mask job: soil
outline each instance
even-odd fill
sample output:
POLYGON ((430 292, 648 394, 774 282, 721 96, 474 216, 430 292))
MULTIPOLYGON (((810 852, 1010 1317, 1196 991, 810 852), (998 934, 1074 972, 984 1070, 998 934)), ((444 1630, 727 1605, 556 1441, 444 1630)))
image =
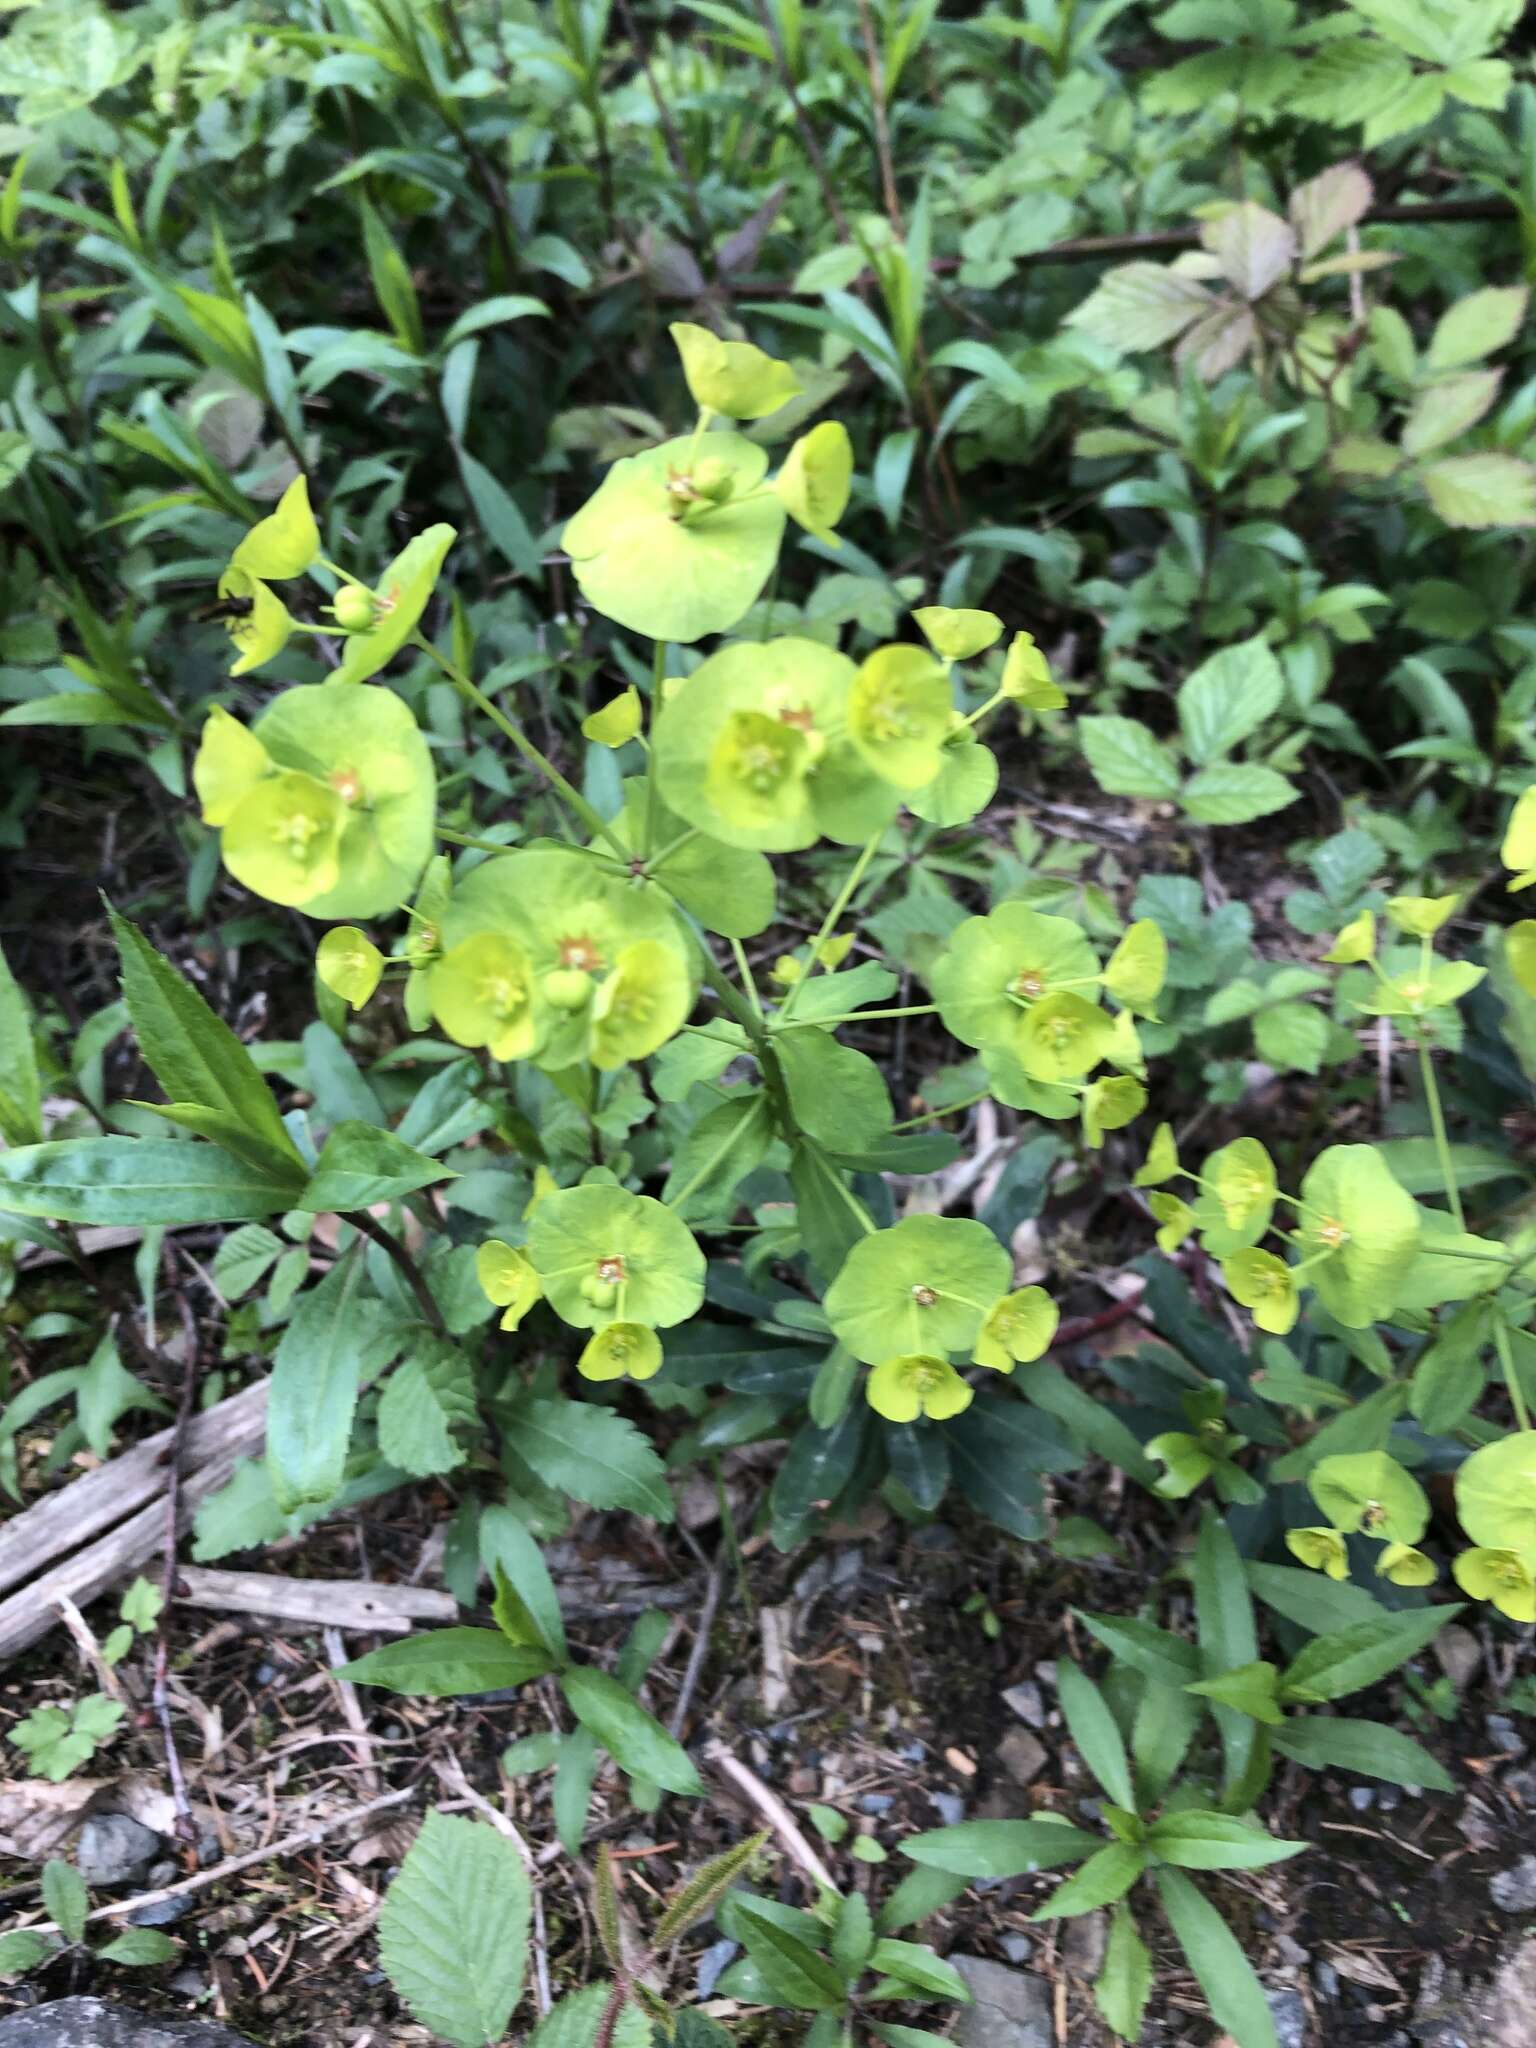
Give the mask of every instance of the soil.
MULTIPOLYGON (((884 1895, 902 1869, 901 1838, 965 1815, 1078 1812, 1092 1790, 1054 1709, 1054 1662, 1095 1653, 1071 1610, 1133 1611, 1191 1529, 1149 1528, 1142 1499, 1093 1466, 1053 1485, 1052 1511, 1106 1524, 1120 1555, 1084 1561, 1011 1541, 959 1509, 916 1531, 880 1511, 787 1560, 758 1539, 727 1581, 683 1731, 696 1750, 712 1736, 784 1798, 808 1832, 811 1804, 831 1806, 892 1854, 880 1865, 818 1843, 840 1884, 884 1895), (1022 1722, 1003 1695, 1037 1686, 1046 1761, 1026 1789, 1009 1779, 998 1746, 1022 1722)), ((0 2011, 84 1991, 229 2023, 268 2048, 375 2048, 430 2039, 404 2015, 377 1966, 372 1933, 383 1892, 426 1806, 465 1804, 456 1778, 511 1816, 544 1869, 547 1964, 556 1992, 600 1974, 586 1883, 555 1842, 547 1776, 504 1781, 497 1762, 510 1740, 550 1726, 555 1703, 539 1684, 504 1702, 427 1702, 340 1689, 326 1673, 338 1657, 320 1633, 178 1610, 171 1629, 174 1737, 213 1862, 322 1822, 342 1822, 300 1854, 261 1862, 196 1894, 171 1929, 183 1947, 177 1963, 131 1974, 76 1953, 0 1993, 0 2011), (351 1826, 346 1815, 397 1789, 409 1799, 351 1826)), ((1524 1761, 1527 1719, 1490 1736, 1487 1722, 1536 1696, 1530 1633, 1484 1627, 1477 1667, 1456 1698, 1432 1657, 1350 1710, 1411 1728, 1454 1774, 1457 1794, 1416 1796, 1283 1765, 1265 1802, 1271 1828, 1312 1844, 1295 1861, 1211 1882, 1266 1983, 1300 1999, 1312 2048, 1405 2048, 1420 2005, 1447 1974, 1488 1978, 1517 1923, 1490 1902, 1488 1880, 1531 1850, 1536 1774, 1524 1761)), ((107 763, 54 768, 25 853, 16 856, 3 936, 17 975, 77 1024, 118 993, 94 891, 96 875, 239 1028, 281 1037, 308 1021, 307 975, 285 959, 281 918, 247 959, 192 944, 182 903, 183 863, 172 833, 146 825, 142 790, 114 791, 107 763)), ((682 1686, 710 1565, 690 1537, 589 1513, 559 1552, 586 1605, 572 1636, 599 1660, 615 1650, 647 1588, 678 1601, 673 1635, 650 1678, 647 1703, 666 1720, 682 1686)), ((1094 1920, 1030 1924, 1052 1881, 1028 1877, 960 1898, 920 1931, 940 1949, 1017 1961, 1049 1979, 1057 2048, 1105 2048, 1088 1989, 1103 1928, 1094 1920)), ((436 1583, 448 1493, 428 1485, 335 1518, 297 1541, 225 1563, 310 1577, 436 1583)), ((710 1801, 638 1816, 601 1780, 586 1849, 605 1838, 619 1848, 631 1898, 661 1893, 684 1871, 756 1826, 759 1817, 720 1783, 710 1801)), ((1121 874, 1200 868, 1201 850, 1144 807, 1112 830, 1102 797, 1080 790, 1038 811, 1040 829, 1102 844, 1121 874)), ((126 1732, 73 1782, 167 1830, 166 1755, 147 1703, 146 1652, 123 1668, 138 1697, 126 1732)), ((33 1795, 3 1737, 32 1708, 95 1689, 61 1631, 0 1676, 0 1840, 33 1795)), ((1222 883, 1293 958, 1300 948, 1277 906, 1295 882, 1261 833, 1224 838, 1222 883)), ((1216 2033, 1154 1912, 1144 1917, 1161 1965, 1147 2040, 1203 2048, 1216 2033)), ((1112 1270, 1145 1233, 1090 1196, 1054 1229, 1061 1268, 1112 1270)), ((38 1856, 0 1858, 0 1921, 38 1908, 38 1856)), ((805 2022, 767 2016, 738 2025, 742 2048, 799 2048, 805 2022)), ((743 1533, 771 1469, 748 1453, 728 1465, 743 1533)), ((1304 1083, 1275 1085, 1265 1104, 1275 1131, 1300 1128, 1304 1083)), ((27 1313, 72 1302, 58 1274, 27 1282, 27 1313)), ((687 1942, 672 1990, 689 1998, 708 1929, 687 1942)), ((802 1902, 803 1882, 780 1861, 780 1896, 802 1902)), ((117 1617, 107 1602, 87 1617, 100 1638, 117 1617)), ((924 1072, 922 1035, 913 1032, 906 1067, 924 1072)), ((173 1879, 196 1867, 185 1849, 168 1855, 173 1879)), ((1101 1309, 1104 1295, 1081 1292, 1067 1312, 1101 1309)), ((883 2016, 942 2026, 929 2008, 883 2016)), ((215 909, 239 917, 252 907, 233 893, 215 909)), ((696 1542, 713 1547, 720 1530, 702 1517, 696 1542)))
MULTIPOLYGON (((696 1751, 712 1736, 784 1798, 813 1841, 807 1808, 819 1802, 846 1816, 852 1832, 839 1847, 816 1843, 839 1883, 882 1896, 905 1866, 898 1854, 874 1867, 849 1853, 860 1832, 894 1853, 905 1835, 960 1817, 1021 1817, 1046 1807, 1074 1815, 1093 1790, 1062 1728, 1052 1686, 1055 1659, 1094 1656, 1072 1608, 1127 1611, 1144 1579, 1131 1562, 1067 1560, 1011 1541, 963 1515, 914 1532, 876 1510, 862 1524, 788 1560, 749 1542, 743 1584, 729 1573, 684 1731, 696 1751), (1034 1685, 1045 1761, 1026 1791, 1012 1781, 998 1747, 1023 1722, 1003 1695, 1034 1685)), ((263 1862, 197 1895, 171 1929, 185 1947, 177 1964, 126 1975, 76 1954, 0 1994, 0 2010, 78 1992, 122 1997, 163 2012, 219 2018, 270 2048, 362 2048, 429 2039, 403 2014, 378 1969, 370 1935, 381 1895, 425 1806, 463 1804, 452 1772, 513 1818, 545 1872, 549 1974, 556 1991, 599 1974, 586 1883, 554 1842, 547 1775, 505 1782, 497 1762, 509 1741, 551 1725, 552 1703, 538 1684, 505 1701, 413 1702, 360 1689, 355 1728, 327 1668, 337 1650, 312 1629, 282 1630, 177 1610, 173 1722, 195 1809, 225 1856, 410 1787, 410 1800, 281 1862, 263 1862)), ((1451 1718, 1409 1712, 1411 1692, 1386 1686, 1351 1709, 1412 1727, 1464 1789, 1422 1797, 1285 1765, 1265 1802, 1271 1829, 1313 1845, 1296 1860, 1214 1883, 1245 1947, 1271 1987, 1294 1986, 1309 2016, 1308 2041, 1333 2048, 1404 2041, 1427 1962, 1473 1980, 1491 1974, 1513 1923, 1490 1902, 1488 1880, 1528 1851, 1536 1774, 1482 1731, 1535 1661, 1505 1638, 1488 1648, 1451 1718)), ((1108 2048, 1088 1990, 1103 1929, 1091 1921, 1030 1925, 1053 1881, 1026 1877, 961 1897, 922 1930, 939 1949, 1016 1960, 1050 1980, 1058 2044, 1108 2048)), ((706 1586, 698 1558, 675 1534, 656 1537, 622 1518, 588 1515, 557 1554, 582 1581, 621 1583, 630 1612, 649 1586, 686 1596, 646 1697, 664 1721, 672 1713, 706 1586)), ((275 1554, 227 1561, 313 1578, 415 1579, 434 1555, 446 1499, 428 1487, 338 1518, 275 1554)), ((758 1823, 723 1783, 707 1805, 667 1804, 653 1822, 601 1783, 586 1847, 616 1845, 637 1905, 758 1823)), ((126 1734, 86 1772, 102 1799, 163 1819, 164 1750, 142 1701, 126 1734)), ((33 1706, 82 1690, 72 1659, 57 1636, 10 1670, 0 1691, 0 1736, 33 1706)), ((1151 1911, 1144 1916, 1163 1965, 1148 2041, 1193 2048, 1214 2034, 1151 1911)), ((1094 1512, 1135 1552, 1134 1506, 1116 1512, 1100 1480, 1056 1482, 1058 1513, 1094 1512)), ((629 1611, 576 1624, 581 1651, 601 1659, 627 1632, 629 1611)), ((35 1909, 37 1864, 0 1861, 5 1906, 35 1909)), ((765 2014, 740 2037, 763 2048, 793 2048, 804 2024, 765 2014)), ((672 1988, 687 1997, 711 1929, 687 1942, 672 1988)), ((803 1881, 781 1860, 779 1896, 804 1903, 803 1881)), ((1441 1676, 1429 1655, 1416 1670, 1421 1692, 1441 1676)))

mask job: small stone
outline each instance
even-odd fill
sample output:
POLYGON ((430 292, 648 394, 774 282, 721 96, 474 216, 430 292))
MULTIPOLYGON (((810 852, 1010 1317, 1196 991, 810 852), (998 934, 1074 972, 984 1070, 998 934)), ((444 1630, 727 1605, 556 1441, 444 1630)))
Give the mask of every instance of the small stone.
POLYGON ((1040 1686, 1030 1679, 1012 1687, 1002 1695, 1005 1704, 1023 1721, 1033 1728, 1039 1729, 1045 1725, 1045 1710, 1040 1686))
POLYGON ((1290 1987, 1281 1987, 1266 1994, 1279 2048, 1308 2048, 1308 2016, 1304 2000, 1298 1991, 1290 1987))
POLYGON ((50 2002, 0 2020, 0 2048, 254 2048, 249 2038, 208 2022, 167 2020, 93 1997, 78 1997, 50 2002))
POLYGON ((1369 1811, 1375 1802, 1376 1796, 1374 1788, 1366 1786, 1357 1786, 1349 1788, 1349 1803, 1355 1811, 1363 1813, 1369 1811))
POLYGON ((944 1825, 957 1825, 964 1819, 967 1803, 961 1796, 944 1792, 930 1791, 929 1798, 944 1825))
POLYGON ((1108 1915, 1101 1910, 1068 1918, 1062 1930, 1062 1951, 1068 1970, 1084 1981, 1095 1979, 1103 1965, 1108 1937, 1108 1915))
POLYGON ((1035 1942, 1028 1936, 1021 1933, 1010 1932, 1000 1936, 1000 1945, 1009 1962, 1018 1965, 1027 1962, 1034 1952, 1035 1942))
POLYGON ((814 1599, 827 1589, 832 1577, 832 1560, 824 1553, 814 1560, 794 1581, 793 1592, 796 1600, 806 1602, 814 1599))
POLYGON ((1527 1745, 1511 1717, 1503 1714, 1490 1714, 1485 1717, 1485 1724, 1489 1737, 1504 1754, 1514 1757, 1524 1756, 1527 1745))
POLYGON ((833 1564, 830 1583, 835 1588, 846 1589, 855 1584, 863 1574, 864 1554, 862 1548, 856 1545, 848 1545, 839 1550, 833 1564))
POLYGON ((894 1805, 894 1798, 890 1795, 876 1794, 872 1793, 861 1796, 858 1802, 859 1810, 866 1815, 879 1816, 888 1813, 894 1805))
POLYGON ((1497 1873, 1489 1880, 1489 1892, 1494 1904, 1505 1912, 1518 1913, 1536 1910, 1536 1854, 1527 1854, 1509 1869, 1497 1873))
POLYGON ((1037 1778, 1049 1760, 1048 1753, 1037 1737, 1026 1728, 1009 1729, 996 1749, 998 1763, 1017 1787, 1026 1788, 1037 1778))
POLYGON ((1464 1690, 1482 1663, 1482 1649, 1476 1637, 1466 1628, 1452 1624, 1440 1630, 1434 1640, 1434 1652, 1442 1670, 1458 1692, 1464 1690))
POLYGON ((1527 1765, 1507 1772, 1500 1781, 1500 1789, 1506 1798, 1525 1810, 1536 1809, 1536 1766, 1527 1765))
POLYGON ((927 1752, 926 1746, 920 1741, 915 1740, 904 1745, 896 1753, 904 1762, 921 1763, 926 1760, 927 1752))
POLYGON ((1317 1964, 1314 1970, 1314 1982, 1320 1995, 1329 2000, 1337 2000, 1340 1994, 1341 1985, 1338 1971, 1329 1963, 1325 1961, 1317 1964))
POLYGON ((974 2002, 960 2009, 951 2038, 956 2048, 1054 2048, 1055 2036, 1051 1989, 1044 1978, 980 1957, 952 1954, 948 1959, 967 1984, 974 2002))
POLYGON ((278 1676, 277 1668, 267 1661, 258 1665, 255 1675, 256 1683, 263 1686, 271 1685, 278 1676))
POLYGON ((126 1814, 108 1813, 89 1817, 80 1830, 75 1849, 75 1866, 88 1886, 108 1888, 141 1883, 163 1852, 161 1836, 126 1814))
POLYGON ((1054 1660, 1038 1661, 1034 1667, 1035 1675, 1040 1684, 1056 1690, 1058 1667, 1054 1660))
POLYGON ((733 1940, 723 1938, 713 1943, 699 1958, 696 1975, 696 1996, 701 2003, 712 1998, 722 1975, 739 1951, 739 1945, 733 1940))
POLYGON ((127 1919, 130 1925, 142 1927, 155 1927, 173 1924, 183 1918, 190 1908, 192 1901, 184 1896, 150 1903, 128 1914, 127 1919))

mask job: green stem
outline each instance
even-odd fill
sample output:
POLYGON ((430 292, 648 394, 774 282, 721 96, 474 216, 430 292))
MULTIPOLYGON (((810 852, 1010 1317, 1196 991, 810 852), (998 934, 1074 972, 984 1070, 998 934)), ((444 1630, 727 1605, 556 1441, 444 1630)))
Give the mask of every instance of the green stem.
POLYGON ((754 1014, 760 1025, 764 1015, 763 1006, 742 943, 738 938, 732 937, 729 942, 741 981, 754 1014))
POLYGON ((671 841, 657 853, 646 858, 646 873, 651 876, 655 876, 672 856, 697 837, 701 836, 698 829, 690 827, 671 841))
POLYGON ((1465 1217, 1451 1152, 1441 1100, 1428 1046, 1423 1037, 1419 1037, 1417 1043, 1421 1076, 1428 1109, 1436 1152, 1451 1212, 1458 1229, 1465 1230, 1465 1217))
POLYGON ((931 1004, 859 1011, 830 1017, 821 1017, 788 1027, 782 1023, 788 1009, 787 1003, 779 1018, 780 1028, 827 1028, 850 1023, 903 1018, 937 1013, 938 1006, 931 1004))
POLYGON ((810 948, 810 962, 805 978, 791 987, 780 1012, 780 1022, 786 1020, 794 1011, 800 990, 815 972, 820 950, 834 930, 858 887, 883 840, 886 831, 883 826, 870 840, 860 854, 844 884, 835 898, 810 948))
POLYGON ((495 854, 504 854, 513 850, 512 846, 471 835, 462 834, 439 825, 435 827, 436 836, 451 844, 495 854))
POLYGON ((1530 1417, 1523 1391, 1520 1385, 1509 1341, 1509 1333, 1501 1314, 1496 1314, 1494 1325, 1494 1341, 1515 1416, 1517 1429, 1522 1432, 1530 1430, 1530 1417))
POLYGON ((537 769, 583 823, 592 837, 604 839, 619 858, 628 864, 630 853, 600 814, 506 714, 420 632, 411 634, 411 644, 434 661, 465 700, 474 705, 502 731, 529 766, 537 769))
POLYGON ((725 1138, 708 1156, 697 1170, 677 1193, 667 1198, 665 1206, 679 1213, 688 1199, 706 1181, 736 1145, 749 1125, 763 1109, 763 1097, 757 1096, 750 1115, 730 1130, 725 1138))
MULTIPOLYGON (((646 765, 646 799, 642 856, 649 863, 656 836, 659 804, 655 750, 648 745, 646 765)), ((662 690, 665 677, 666 642, 658 639, 654 646, 652 689, 650 712, 652 735, 662 708, 662 690)))
POLYGON ((982 1090, 955 1103, 940 1109, 935 1109, 909 1119, 891 1125, 892 1134, 899 1133, 959 1113, 990 1099, 991 1090, 982 1090))

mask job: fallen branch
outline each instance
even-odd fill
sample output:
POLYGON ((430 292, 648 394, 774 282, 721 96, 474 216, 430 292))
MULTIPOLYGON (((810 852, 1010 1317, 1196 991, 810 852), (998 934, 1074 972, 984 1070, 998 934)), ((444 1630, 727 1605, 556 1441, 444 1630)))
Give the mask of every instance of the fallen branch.
POLYGON ((805 1837, 782 1799, 716 1738, 703 1749, 704 1759, 742 1794, 770 1826, 785 1852, 817 1885, 837 1889, 827 1868, 805 1837))
MULTIPOLYGON (((88 1923, 127 1915, 164 1902, 193 1895, 259 1863, 277 1860, 300 1853, 325 1837, 378 1812, 401 1805, 415 1796, 415 1787, 394 1791, 261 1847, 234 1856, 167 1886, 103 1905, 87 1914, 88 1923)), ((53 1921, 26 1924, 26 1931, 42 1934, 62 1931, 53 1921)))
MULTIPOLYGON (((65 1596, 81 1607, 147 1563, 165 1542, 166 1459, 177 1433, 168 1428, 34 1505, 0 1529, 0 1588, 21 1587, 0 1605, 0 1664, 24 1650, 58 1622, 57 1602, 65 1596)), ((185 1433, 185 1471, 179 1487, 178 1522, 184 1529, 199 1503, 226 1482, 241 1457, 261 1444, 268 1388, 263 1380, 192 1419, 185 1433)))
POLYGON ((450 1623, 458 1619, 459 1609, 450 1593, 363 1580, 302 1580, 275 1574, 183 1566, 178 1574, 177 1599, 189 1606, 318 1625, 358 1633, 405 1633, 418 1622, 450 1623))

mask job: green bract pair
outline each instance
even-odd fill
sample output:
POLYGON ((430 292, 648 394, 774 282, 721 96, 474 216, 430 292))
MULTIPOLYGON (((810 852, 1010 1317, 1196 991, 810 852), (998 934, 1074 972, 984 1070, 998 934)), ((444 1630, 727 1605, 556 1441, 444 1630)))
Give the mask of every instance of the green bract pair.
POLYGON ((436 782, 430 752, 407 705, 385 688, 335 682, 287 690, 247 729, 220 707, 211 711, 192 770, 204 822, 221 828, 223 860, 233 875, 256 894, 322 918, 369 917, 393 910, 407 897, 432 852, 436 782))
POLYGON ((1397 1585, 1420 1587, 1432 1584, 1437 1575, 1433 1561, 1415 1547, 1430 1522, 1430 1502, 1418 1482, 1385 1451, 1326 1456, 1308 1474, 1307 1484, 1314 1500, 1328 1518, 1327 1525, 1288 1531, 1286 1545, 1300 1562, 1341 1582, 1350 1575, 1345 1537, 1356 1533, 1381 1542, 1376 1572, 1397 1585))
POLYGON ((1011 902, 959 924, 928 976, 945 1025, 957 1038, 981 1051, 994 1095, 1006 1104, 1052 1118, 1067 1117, 1080 1107, 1089 1143, 1099 1145, 1104 1131, 1129 1123, 1146 1103, 1139 1076, 1143 1063, 1134 1017, 1150 1016, 1166 972, 1166 944, 1158 925, 1146 919, 1130 926, 1105 964, 1075 922, 1011 902), (1089 1085, 1092 1069, 1106 1062, 1124 1071, 1089 1085), (1106 1010, 1097 999, 1101 988, 1121 1006, 1117 1014, 1106 1010))
POLYGON ((988 1227, 976 1221, 920 1215, 868 1235, 852 1248, 826 1295, 825 1307, 834 1335, 853 1357, 874 1367, 865 1386, 868 1403, 887 1420, 907 1424, 924 1416, 941 1421, 959 1414, 972 1402, 972 1390, 950 1362, 950 1353, 965 1353, 974 1363, 1004 1372, 1043 1354, 1055 1336, 1059 1312, 1039 1286, 1004 1293, 1013 1271, 1009 1254, 988 1227))
POLYGON ((790 637, 759 644, 740 642, 716 652, 670 694, 652 733, 661 792, 670 808, 690 825, 733 847, 772 851, 804 849, 824 837, 849 845, 865 842, 895 817, 904 793, 918 790, 938 777, 955 710, 945 668, 914 644, 879 648, 861 666, 817 642, 790 637))
POLYGON ((486 1295, 504 1310, 500 1327, 513 1330, 542 1295, 567 1324, 594 1332, 578 1361, 578 1370, 590 1380, 649 1379, 664 1360, 655 1331, 687 1320, 703 1303, 705 1257, 686 1224, 662 1203, 608 1183, 557 1190, 535 1202, 525 1250, 517 1250, 499 1239, 484 1243, 477 1256, 477 1272, 486 1295))
POLYGON ((699 414, 696 431, 615 463, 591 498, 567 523, 562 538, 582 594, 604 616, 656 640, 688 644, 734 627, 759 597, 777 561, 787 514, 822 542, 832 543, 849 495, 854 461, 847 431, 839 422, 824 421, 794 443, 773 483, 766 482, 770 458, 761 443, 729 430, 709 431, 713 418, 766 419, 800 392, 795 371, 748 343, 727 341, 696 325, 677 323, 671 328, 699 414))
POLYGON ((534 1059, 554 1071, 586 1059, 606 1071, 652 1054, 681 1028, 694 1002, 695 980, 689 941, 667 899, 629 879, 618 879, 580 851, 548 847, 518 851, 485 861, 453 890, 440 921, 440 951, 426 971, 432 1014, 450 1037, 467 1046, 487 1046, 497 1059, 534 1059))

